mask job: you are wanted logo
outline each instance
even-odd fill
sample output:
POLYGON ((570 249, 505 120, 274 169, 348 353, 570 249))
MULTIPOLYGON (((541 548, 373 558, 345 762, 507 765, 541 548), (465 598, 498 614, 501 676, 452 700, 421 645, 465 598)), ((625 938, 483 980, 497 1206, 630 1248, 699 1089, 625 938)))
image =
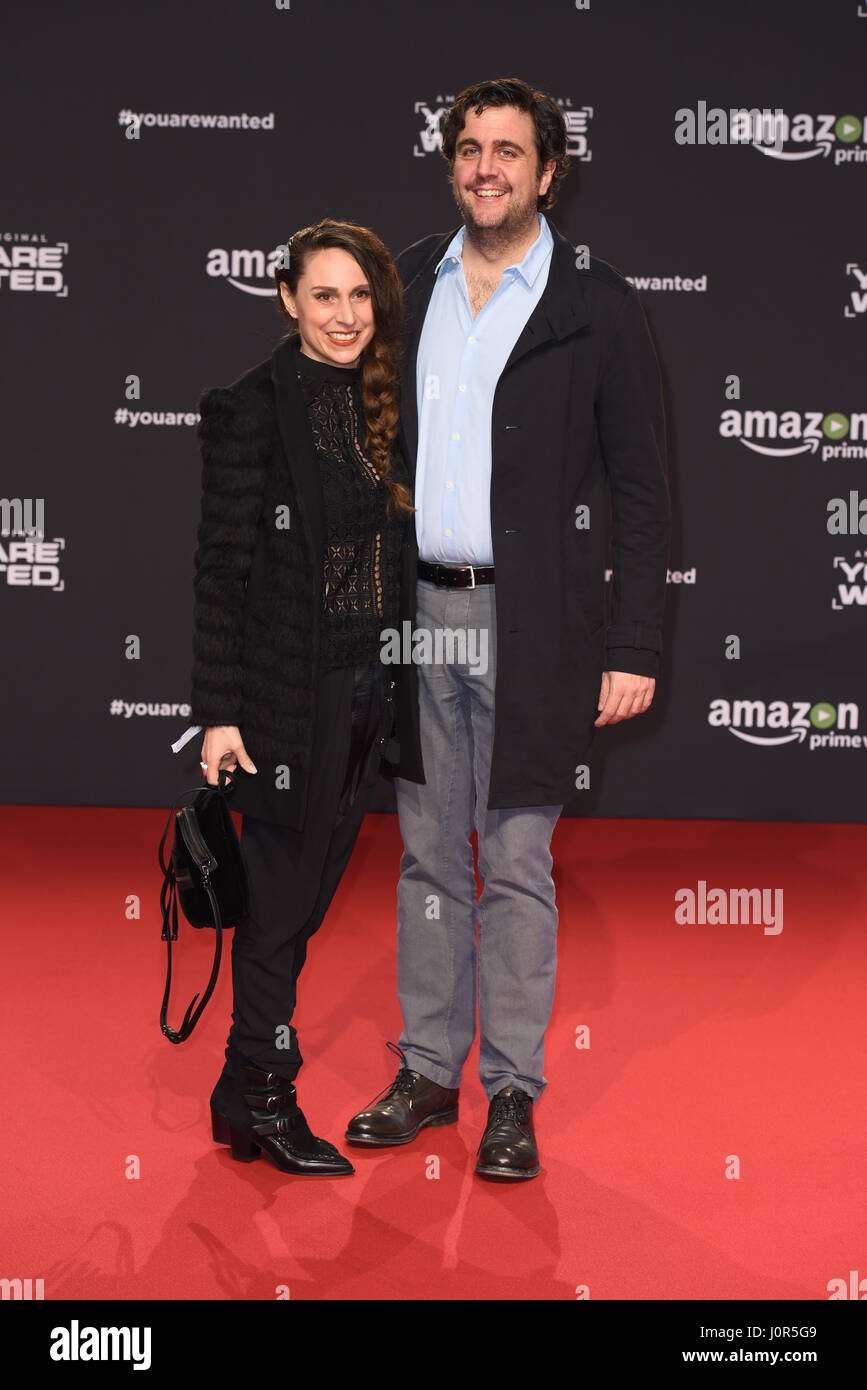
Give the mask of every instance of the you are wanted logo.
POLYGON ((755 453, 783 458, 808 453, 815 455, 821 450, 821 460, 844 459, 861 459, 867 457, 867 412, 852 413, 815 411, 729 408, 721 410, 719 428, 720 437, 734 440, 755 453))
POLYGON ((0 232, 0 292, 47 293, 59 298, 68 297, 68 286, 65 282, 65 265, 70 245, 65 242, 49 242, 45 234, 0 232))
POLYGON ((835 573, 835 591, 831 601, 831 608, 835 611, 844 611, 852 608, 867 607, 867 551, 856 550, 852 558, 838 555, 833 556, 833 565, 835 573))
POLYGON ((859 733, 859 706, 854 702, 801 701, 717 698, 709 703, 708 722, 711 727, 726 731, 742 742, 756 746, 771 747, 806 743, 809 750, 862 748, 867 746, 867 739, 859 733))
MULTIPOLYGON (((420 100, 414 102, 413 108, 416 121, 422 123, 417 131, 417 139, 413 146, 413 156, 419 158, 442 152, 442 125, 449 108, 455 101, 454 95, 438 94, 431 102, 420 100)), ((589 144, 589 123, 594 114, 593 107, 588 105, 574 107, 571 97, 556 99, 565 121, 567 142, 566 153, 570 158, 586 162, 592 161, 592 151, 589 144)))
POLYGON ((848 318, 857 318, 867 314, 867 274, 857 262, 849 262, 846 266, 846 276, 850 277, 849 296, 849 301, 844 307, 844 316, 848 318))

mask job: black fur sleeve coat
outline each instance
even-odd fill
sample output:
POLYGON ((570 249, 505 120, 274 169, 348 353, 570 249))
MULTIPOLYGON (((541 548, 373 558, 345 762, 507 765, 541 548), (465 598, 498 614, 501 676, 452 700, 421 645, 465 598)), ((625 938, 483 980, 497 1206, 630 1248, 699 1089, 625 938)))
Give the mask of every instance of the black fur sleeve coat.
POLYGON ((199 434, 202 462, 202 497, 194 564, 192 718, 199 726, 236 725, 258 773, 239 777, 231 799, 232 808, 301 827, 312 770, 314 696, 318 686, 322 571, 325 532, 320 467, 293 362, 293 343, 288 341, 230 386, 209 389, 201 396, 199 434), (289 786, 266 796, 280 769, 288 768, 289 786))

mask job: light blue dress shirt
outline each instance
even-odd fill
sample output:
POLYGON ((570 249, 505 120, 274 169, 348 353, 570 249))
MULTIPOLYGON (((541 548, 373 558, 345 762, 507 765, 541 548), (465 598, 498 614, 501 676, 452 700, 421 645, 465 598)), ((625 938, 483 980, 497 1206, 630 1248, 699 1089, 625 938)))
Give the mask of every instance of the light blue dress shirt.
POLYGON ((435 269, 436 281, 421 334, 417 359, 418 447, 414 504, 419 555, 422 560, 481 565, 493 564, 490 505, 492 404, 496 385, 514 345, 547 284, 554 242, 550 227, 542 214, 537 214, 541 231, 520 262, 504 269, 500 284, 474 320, 462 262, 464 226, 458 231, 435 269))

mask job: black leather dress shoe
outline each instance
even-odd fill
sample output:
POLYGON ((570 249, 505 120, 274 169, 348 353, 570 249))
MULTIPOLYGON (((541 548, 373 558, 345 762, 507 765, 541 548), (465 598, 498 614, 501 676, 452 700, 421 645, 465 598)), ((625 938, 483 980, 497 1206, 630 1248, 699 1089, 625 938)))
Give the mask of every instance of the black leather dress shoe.
MULTIPOLYGON (((401 1064, 395 1079, 381 1097, 374 1098, 368 1108, 357 1114, 349 1121, 345 1137, 352 1144, 377 1146, 398 1145, 411 1142, 422 1128, 446 1125, 457 1122, 459 1089, 445 1088, 401 1064)), ((405 1053, 389 1041, 388 1047, 405 1061, 405 1053)))
POLYGON ((349 1175, 355 1172, 353 1165, 329 1142, 313 1135, 297 1102, 295 1084, 244 1063, 239 1083, 223 1073, 211 1098, 212 1133, 215 1142, 229 1144, 233 1159, 249 1163, 264 1153, 282 1171, 298 1175, 327 1176, 349 1175))
POLYGON ((533 1125, 532 1098, 518 1087, 507 1087, 496 1094, 490 1103, 487 1123, 477 1152, 479 1157, 474 1171, 480 1176, 497 1179, 527 1179, 539 1175, 540 1167, 533 1125))

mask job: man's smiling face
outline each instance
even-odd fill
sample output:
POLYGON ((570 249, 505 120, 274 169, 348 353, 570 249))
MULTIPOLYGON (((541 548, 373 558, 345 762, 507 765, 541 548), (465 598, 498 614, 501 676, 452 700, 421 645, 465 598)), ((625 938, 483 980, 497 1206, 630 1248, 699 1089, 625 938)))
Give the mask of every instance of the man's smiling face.
POLYGON ((538 196, 548 190, 555 166, 555 161, 548 162, 539 174, 534 122, 530 114, 515 107, 486 107, 479 116, 471 109, 467 112, 465 124, 456 141, 452 181, 455 199, 468 229, 483 236, 487 230, 498 238, 524 231, 536 216, 538 196))

